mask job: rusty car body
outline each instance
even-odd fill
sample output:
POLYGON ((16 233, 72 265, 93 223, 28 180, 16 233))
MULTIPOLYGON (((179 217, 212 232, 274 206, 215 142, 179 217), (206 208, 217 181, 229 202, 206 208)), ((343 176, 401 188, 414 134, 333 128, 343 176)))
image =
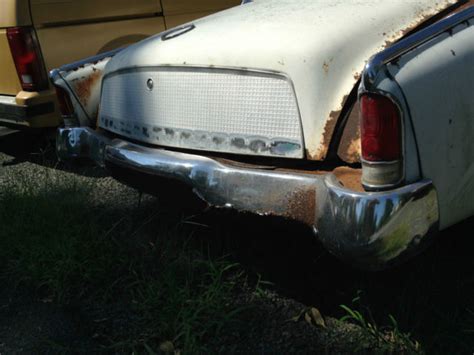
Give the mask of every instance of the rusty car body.
MULTIPOLYGON (((420 252, 438 231, 474 214, 474 152, 471 142, 474 132, 474 65, 474 8, 471 1, 442 0, 404 1, 389 2, 378 0, 344 1, 289 0, 273 1, 260 0, 227 10, 154 36, 108 58, 100 88, 96 88, 94 106, 77 113, 76 127, 65 127, 58 130, 57 151, 60 158, 88 157, 114 171, 136 172, 151 177, 157 187, 165 180, 178 181, 188 186, 210 206, 288 218, 311 226, 327 250, 358 267, 376 269, 392 265, 420 252)), ((52 72, 55 85, 71 88, 68 67, 52 72)), ((71 102, 78 106, 74 90, 70 90, 71 102)), ((97 59, 86 65, 92 68, 97 59)))
MULTIPOLYGON (((197 2, 190 0, 44 0, 0 0, 0 125, 18 128, 33 128, 56 127, 62 122, 55 91, 48 78, 48 71, 61 65, 87 57, 103 53, 132 44, 149 36, 180 24, 238 4, 239 0, 205 0, 197 2)), ((89 84, 98 79, 97 71, 83 82, 77 77, 75 90, 87 97, 89 84)))

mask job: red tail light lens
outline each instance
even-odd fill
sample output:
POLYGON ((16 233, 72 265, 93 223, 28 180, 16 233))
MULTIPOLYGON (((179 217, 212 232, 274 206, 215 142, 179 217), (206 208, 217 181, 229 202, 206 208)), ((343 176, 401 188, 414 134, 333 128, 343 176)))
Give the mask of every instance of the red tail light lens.
POLYGON ((390 161, 395 161, 401 159, 402 150, 401 149, 401 122, 399 110, 395 104, 388 98, 380 95, 367 94, 362 96, 360 100, 361 114, 361 138, 362 158, 367 161, 371 162, 390 161))
POLYGON ((36 35, 33 28, 29 27, 15 27, 7 29, 7 35, 12 55, 23 90, 28 91, 38 91, 46 89, 48 86, 47 74, 43 65, 41 54, 36 35))
POLYGON ((55 88, 58 100, 59 105, 59 109, 62 115, 65 116, 69 116, 73 115, 74 111, 74 109, 71 101, 69 95, 66 90, 58 86, 55 86, 55 88))

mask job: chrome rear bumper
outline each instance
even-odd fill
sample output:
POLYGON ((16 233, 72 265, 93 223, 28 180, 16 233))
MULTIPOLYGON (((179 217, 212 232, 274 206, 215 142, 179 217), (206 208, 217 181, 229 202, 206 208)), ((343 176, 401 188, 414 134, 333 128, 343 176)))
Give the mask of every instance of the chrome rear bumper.
POLYGON ((363 268, 378 269, 417 253, 438 229, 438 203, 436 191, 430 181, 425 180, 390 191, 380 192, 356 192, 344 188, 332 173, 319 175, 291 172, 291 173, 232 166, 204 156, 144 147, 119 139, 110 139, 100 133, 87 128, 66 128, 58 130, 57 145, 58 156, 62 159, 82 157, 90 158, 102 166, 109 163, 151 175, 179 181, 191 186, 196 194, 211 206, 221 208, 231 208, 263 215, 279 216, 299 221, 313 227, 322 243, 330 252, 352 264, 363 268))

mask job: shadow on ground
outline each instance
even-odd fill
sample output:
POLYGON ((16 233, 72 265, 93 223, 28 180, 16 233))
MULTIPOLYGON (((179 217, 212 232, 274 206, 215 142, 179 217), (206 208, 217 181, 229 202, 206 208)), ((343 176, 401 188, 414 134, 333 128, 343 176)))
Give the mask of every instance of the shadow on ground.
MULTIPOLYGON (((345 305, 358 310, 370 321, 380 325, 394 325, 388 316, 392 314, 402 332, 409 332, 419 341, 427 352, 448 353, 472 353, 474 346, 474 261, 472 255, 474 248, 473 232, 474 220, 470 220, 455 226, 441 233, 433 245, 421 255, 402 265, 392 269, 376 273, 357 270, 340 262, 323 249, 311 231, 302 226, 281 220, 238 214, 221 212, 207 213, 185 219, 193 236, 211 242, 211 252, 217 256, 225 254, 244 266, 250 274, 272 283, 272 287, 280 296, 296 300, 306 305, 317 307, 325 316, 342 317, 345 313, 340 306, 345 305)), ((53 145, 42 137, 25 131, 0 138, 0 151, 10 157, 5 166, 27 162, 73 172, 92 177, 103 177, 105 172, 87 165, 79 167, 56 162, 53 145)))
POLYGON ((474 248, 473 230, 474 218, 443 231, 431 246, 422 254, 395 268, 379 272, 365 272, 344 264, 325 251, 310 231, 297 225, 250 216, 227 216, 225 220, 207 217, 207 224, 220 231, 216 234, 225 237, 213 243, 231 251, 237 261, 243 264, 255 274, 260 274, 263 279, 272 282, 278 293, 307 305, 318 307, 323 314, 340 317, 345 313, 340 306, 345 305, 358 310, 370 321, 380 325, 393 325, 388 315, 393 315, 402 331, 409 332, 419 341, 427 352, 445 353, 455 351, 459 353, 471 352, 474 348, 474 260, 472 256, 474 248))
POLYGON ((54 141, 55 135, 55 129, 48 130, 34 130, 16 131, 3 135, 0 134, 0 152, 9 157, 2 163, 5 167, 18 165, 24 163, 31 163, 45 167, 52 168, 77 174, 88 177, 103 177, 108 175, 100 168, 88 161, 80 160, 75 160, 74 163, 70 162, 58 162, 56 154, 54 141))

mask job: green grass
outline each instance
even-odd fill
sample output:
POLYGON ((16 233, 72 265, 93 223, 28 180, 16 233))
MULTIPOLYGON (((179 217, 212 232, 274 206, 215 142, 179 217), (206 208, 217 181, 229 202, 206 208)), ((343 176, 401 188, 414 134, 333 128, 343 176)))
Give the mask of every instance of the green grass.
POLYGON ((0 187, 0 278, 19 287, 32 289, 42 296, 64 305, 78 301, 106 305, 111 303, 122 304, 135 314, 130 335, 116 334, 105 326, 99 340, 104 348, 125 351, 156 351, 162 342, 169 342, 185 353, 205 352, 210 338, 218 337, 223 328, 239 321, 237 315, 241 310, 230 305, 235 286, 235 277, 240 274, 238 266, 223 258, 210 258, 205 244, 197 245, 179 219, 159 218, 160 210, 118 211, 90 203, 95 193, 95 185, 73 178, 59 178, 53 175, 38 177, 38 181, 28 181, 20 176, 0 187))
POLYGON ((463 353, 472 353, 474 346, 474 315, 471 311, 474 305, 474 280, 472 272, 474 265, 472 254, 473 243, 470 233, 465 233, 466 227, 473 224, 471 220, 443 233, 437 241, 424 253, 406 264, 392 270, 376 274, 360 274, 353 278, 353 282, 345 291, 362 289, 360 307, 365 315, 372 314, 368 319, 372 319, 379 324, 387 325, 393 329, 400 327, 414 336, 420 343, 423 350, 430 354, 463 353), (392 326, 393 322, 386 314, 392 314, 397 320, 397 327, 392 326))
MULTIPOLYGON (((389 325, 382 327, 378 326, 372 315, 372 312, 369 306, 362 304, 360 294, 353 299, 351 305, 339 305, 346 314, 339 319, 342 321, 349 321, 359 325, 366 338, 371 338, 375 340, 378 345, 379 352, 388 353, 398 352, 415 353, 422 353, 423 351, 419 342, 413 339, 411 334, 403 332, 399 329, 398 321, 390 314, 388 315, 389 325)), ((355 353, 364 349, 363 348, 359 349, 354 349, 355 353)))
POLYGON ((323 315, 329 315, 362 325, 356 318, 342 318, 349 314, 340 305, 356 310, 383 335, 394 331, 396 337, 405 334, 418 341, 422 350, 429 354, 472 354, 474 347, 474 259, 472 255, 474 248, 474 218, 442 232, 427 250, 404 264, 381 272, 369 272, 358 270, 342 262, 323 249, 309 232, 296 229, 294 225, 288 226, 265 224, 263 220, 258 221, 260 227, 251 223, 239 225, 228 234, 246 236, 238 250, 238 261, 277 286, 279 293, 308 305, 315 305, 323 315), (356 295, 362 300, 356 304, 351 303, 356 295), (396 320, 395 325, 390 315, 396 320))
MULTIPOLYGON (((118 331, 109 320, 92 324, 91 330, 102 350, 113 352, 159 353, 160 347, 173 347, 185 353, 207 353, 224 332, 245 328, 248 310, 237 307, 232 301, 239 289, 243 270, 259 283, 258 275, 271 282, 280 294, 317 307, 326 316, 332 316, 357 324, 368 338, 375 339, 380 349, 389 353, 396 347, 408 353, 423 350, 429 353, 471 353, 474 348, 474 277, 473 238, 460 227, 454 228, 424 254, 402 266, 379 273, 362 272, 344 265, 319 247, 315 239, 293 225, 266 223, 257 217, 251 217, 242 224, 242 216, 220 221, 211 215, 208 228, 202 227, 203 219, 191 222, 175 213, 168 213, 155 204, 138 206, 138 201, 131 201, 129 210, 114 209, 110 197, 104 205, 96 201, 106 197, 107 189, 97 190, 96 183, 66 174, 49 173, 44 169, 39 169, 37 174, 16 174, 9 179, 2 179, 0 187, 0 282, 35 291, 39 297, 64 305, 89 304, 99 310, 97 318, 119 318, 100 313, 111 305, 127 314, 125 331, 118 331)), ((257 296, 261 291, 257 286, 254 290, 257 296)), ((56 348, 66 351, 59 343, 56 348)))

